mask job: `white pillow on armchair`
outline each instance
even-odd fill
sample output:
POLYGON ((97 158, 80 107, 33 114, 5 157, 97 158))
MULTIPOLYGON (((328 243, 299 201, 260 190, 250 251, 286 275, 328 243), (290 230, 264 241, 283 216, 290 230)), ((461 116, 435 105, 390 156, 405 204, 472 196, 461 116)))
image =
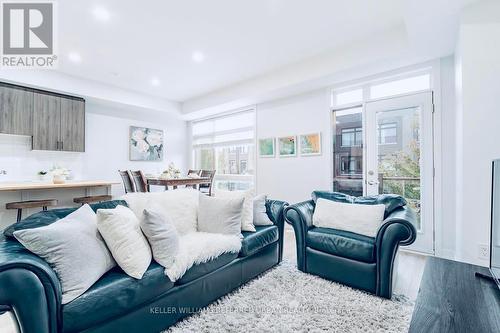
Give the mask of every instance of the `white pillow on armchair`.
POLYGON ((371 237, 375 237, 380 226, 384 220, 385 205, 371 205, 359 204, 343 203, 320 198, 317 201, 313 216, 313 226, 320 227, 329 228, 351 232, 371 237))

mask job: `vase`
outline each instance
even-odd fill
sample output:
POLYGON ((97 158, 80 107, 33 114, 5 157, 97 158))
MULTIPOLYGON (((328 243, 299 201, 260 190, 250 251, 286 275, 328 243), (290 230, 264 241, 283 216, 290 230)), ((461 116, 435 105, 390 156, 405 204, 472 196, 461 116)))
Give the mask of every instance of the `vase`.
POLYGON ((64 175, 54 175, 53 178, 53 183, 56 184, 64 184, 66 180, 64 175))

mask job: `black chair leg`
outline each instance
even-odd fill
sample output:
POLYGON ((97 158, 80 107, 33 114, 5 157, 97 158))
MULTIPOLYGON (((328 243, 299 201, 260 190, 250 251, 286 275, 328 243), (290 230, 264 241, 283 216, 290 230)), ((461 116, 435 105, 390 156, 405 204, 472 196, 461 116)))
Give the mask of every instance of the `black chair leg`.
POLYGON ((18 209, 17 212, 17 219, 16 223, 17 222, 21 221, 22 217, 22 209, 18 209))
POLYGON ((43 206, 42 209, 43 211, 47 211, 47 206, 43 206))

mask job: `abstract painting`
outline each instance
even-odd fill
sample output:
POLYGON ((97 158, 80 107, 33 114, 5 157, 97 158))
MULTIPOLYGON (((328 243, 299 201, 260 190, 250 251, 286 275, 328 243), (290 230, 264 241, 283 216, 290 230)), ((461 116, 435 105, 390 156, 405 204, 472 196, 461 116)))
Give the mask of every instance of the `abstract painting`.
POLYGON ((303 156, 307 156, 320 155, 321 153, 321 133, 316 133, 312 134, 308 134, 302 135, 300 137, 300 155, 303 156))
POLYGON ((282 137, 278 138, 279 152, 279 156, 282 157, 291 157, 296 156, 297 143, 296 141, 297 137, 295 136, 285 136, 287 137, 282 137))
POLYGON ((162 130, 140 127, 130 126, 130 161, 163 161, 163 151, 164 147, 163 140, 163 132, 162 130))
POLYGON ((275 139, 273 138, 265 138, 259 140, 259 156, 262 157, 275 157, 275 139))

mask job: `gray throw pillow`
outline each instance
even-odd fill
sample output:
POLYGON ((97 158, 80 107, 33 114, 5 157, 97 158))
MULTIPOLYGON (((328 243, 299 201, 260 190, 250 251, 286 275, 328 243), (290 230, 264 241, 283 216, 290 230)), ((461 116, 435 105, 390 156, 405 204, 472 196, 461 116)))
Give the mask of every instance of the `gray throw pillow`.
POLYGON ((54 269, 61 283, 62 289, 62 304, 69 303, 87 290, 104 274, 116 265, 114 260, 97 228, 96 215, 89 205, 85 205, 67 216, 47 226, 31 229, 15 231, 14 236, 25 248, 44 259, 54 269))
POLYGON ((241 220, 244 201, 244 197, 234 198, 222 198, 212 197, 200 194, 198 217, 198 231, 203 232, 226 234, 237 235, 241 235, 241 220))
POLYGON ((253 200, 253 224, 256 226, 266 226, 273 225, 273 223, 269 218, 267 214, 266 205, 267 195, 264 194, 256 196, 253 200))
POLYGON ((162 266, 166 268, 171 267, 178 252, 179 248, 179 237, 177 231, 170 218, 159 208, 152 207, 144 210, 140 225, 141 229, 145 235, 151 247, 154 260, 162 266))

